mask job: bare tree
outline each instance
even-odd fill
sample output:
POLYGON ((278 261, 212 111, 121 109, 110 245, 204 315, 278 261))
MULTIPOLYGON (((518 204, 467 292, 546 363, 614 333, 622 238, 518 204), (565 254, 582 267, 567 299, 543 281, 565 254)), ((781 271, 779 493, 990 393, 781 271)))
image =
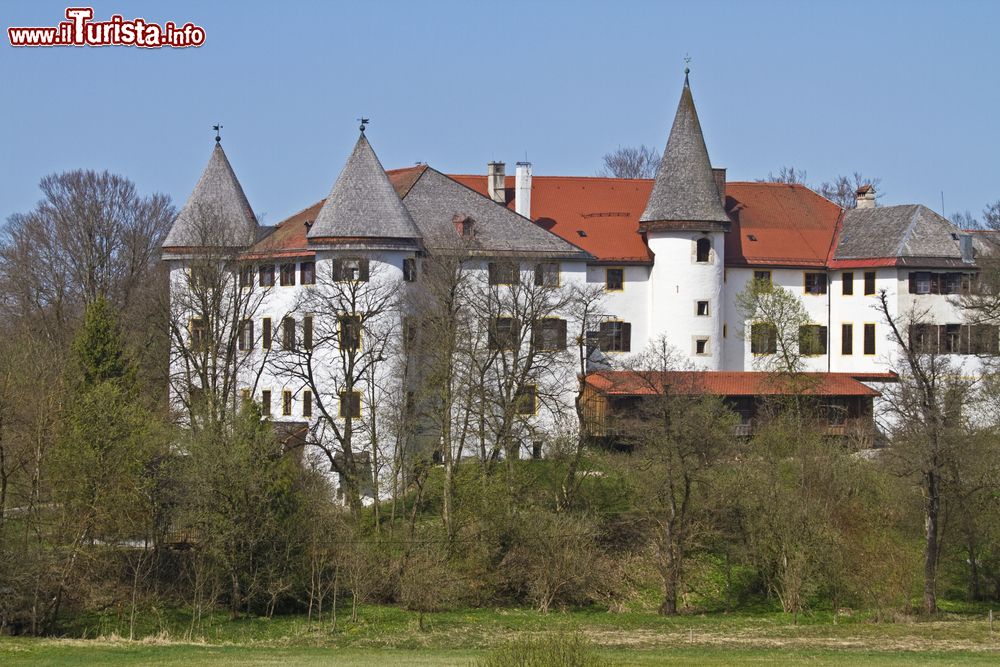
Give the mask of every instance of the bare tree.
POLYGON ((793 166, 781 166, 777 173, 769 172, 766 178, 762 179, 758 179, 758 182, 782 183, 793 184, 806 184, 807 180, 807 176, 806 171, 797 169, 793 166))
POLYGON ((620 146, 615 150, 604 155, 602 159, 604 165, 598 172, 598 176, 628 179, 654 178, 660 165, 661 159, 660 155, 655 148, 641 145, 637 147, 627 146, 620 146))
POLYGON ((309 443, 321 452, 332 471, 339 475, 345 500, 355 514, 360 513, 365 458, 369 464, 379 453, 381 412, 378 404, 396 388, 389 386, 399 378, 392 366, 400 351, 399 295, 401 282, 391 278, 380 263, 361 258, 338 258, 325 263, 317 272, 315 287, 305 290, 282 324, 280 347, 268 362, 277 376, 299 381, 302 389, 310 391, 316 418, 310 429, 309 443), (297 321, 288 318, 302 318, 302 340, 296 335, 297 321))
POLYGON ((900 353, 896 363, 900 383, 884 392, 887 423, 893 443, 890 453, 902 471, 918 477, 922 488, 924 525, 924 576, 923 609, 928 614, 937 612, 937 579, 941 542, 942 497, 949 469, 959 458, 966 443, 967 430, 962 410, 971 397, 972 382, 964 377, 946 355, 937 354, 937 348, 929 345, 921 328, 929 318, 929 312, 915 311, 899 317, 893 313, 886 290, 878 294, 878 311, 890 330, 891 338, 900 353))
POLYGON ((851 209, 857 206, 856 193, 859 188, 865 185, 869 185, 876 189, 878 198, 885 194, 878 191, 882 179, 878 177, 869 177, 859 172, 854 172, 849 176, 841 175, 828 182, 824 182, 815 189, 818 193, 844 209, 851 209))
POLYGON ((750 327, 741 332, 743 338, 750 341, 758 370, 789 374, 800 372, 803 368, 803 347, 820 342, 809 338, 817 336, 814 331, 805 328, 811 321, 807 311, 799 298, 787 289, 773 284, 770 279, 756 278, 747 283, 743 291, 736 295, 736 304, 743 320, 750 327))
POLYGON ((67 343, 84 304, 102 295, 120 310, 127 310, 132 304, 136 291, 144 285, 175 212, 168 197, 160 194, 140 196, 131 180, 106 172, 77 170, 46 176, 40 182, 43 198, 31 212, 9 216, 0 245, 0 285, 7 297, 0 305, 7 314, 32 317, 50 337, 67 343))
POLYGON ((170 335, 170 379, 173 407, 182 411, 189 427, 212 429, 226 423, 239 411, 240 403, 237 390, 242 382, 255 389, 270 350, 258 343, 266 332, 255 332, 252 322, 273 284, 273 264, 269 281, 264 273, 259 274, 253 260, 242 255, 254 240, 248 237, 240 247, 223 245, 223 222, 217 212, 204 206, 190 221, 194 248, 180 270, 174 271, 161 308, 168 316, 170 335))

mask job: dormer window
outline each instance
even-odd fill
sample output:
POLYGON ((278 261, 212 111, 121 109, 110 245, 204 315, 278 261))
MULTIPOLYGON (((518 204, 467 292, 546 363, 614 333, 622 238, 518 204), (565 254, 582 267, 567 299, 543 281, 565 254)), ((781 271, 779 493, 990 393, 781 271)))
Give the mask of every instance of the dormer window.
POLYGON ((475 238, 475 229, 474 220, 470 217, 456 214, 453 218, 453 223, 455 226, 457 231, 463 240, 470 241, 475 238))

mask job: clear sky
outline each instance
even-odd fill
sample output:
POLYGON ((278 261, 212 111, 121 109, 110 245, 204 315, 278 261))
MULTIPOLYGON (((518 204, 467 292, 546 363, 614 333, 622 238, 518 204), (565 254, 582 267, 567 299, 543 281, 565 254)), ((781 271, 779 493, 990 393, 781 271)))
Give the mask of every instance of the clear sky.
POLYGON ((728 167, 730 180, 753 180, 788 164, 807 171, 810 183, 857 170, 882 177, 883 203, 922 203, 939 211, 944 190, 946 213, 967 209, 978 215, 985 204, 1000 198, 1000 2, 682 2, 432 2, 180 2, 94 1, 96 20, 118 13, 158 23, 192 21, 206 29, 206 45, 189 49, 85 48, 10 48, 5 29, 12 25, 56 25, 63 17, 66 2, 0 0, 3 33, 0 60, 0 217, 29 209, 38 198, 37 181, 46 173, 75 168, 106 169, 126 175, 145 192, 162 191, 182 205, 207 161, 213 142, 212 124, 222 121, 224 146, 256 212, 271 224, 327 195, 357 136, 358 115, 372 118, 368 134, 386 169, 424 161, 445 172, 484 173, 488 160, 532 160, 536 175, 594 175, 603 154, 619 145, 653 144, 662 151, 682 85, 685 54, 691 54, 692 86, 713 164, 728 167))

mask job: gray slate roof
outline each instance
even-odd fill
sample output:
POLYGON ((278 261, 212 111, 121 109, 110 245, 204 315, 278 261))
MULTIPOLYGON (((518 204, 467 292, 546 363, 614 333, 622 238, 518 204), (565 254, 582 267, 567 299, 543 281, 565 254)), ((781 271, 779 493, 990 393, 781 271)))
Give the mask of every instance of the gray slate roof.
POLYGON ((656 177, 653 189, 640 222, 686 222, 705 221, 727 223, 729 219, 722 205, 688 81, 687 76, 673 124, 656 177))
POLYGON ((308 234, 308 239, 329 238, 355 238, 417 241, 421 234, 397 194, 367 139, 362 133, 308 234))
POLYGON ((425 248, 432 252, 465 250, 483 256, 516 256, 520 255, 586 259, 592 257, 580 248, 537 226, 530 220, 428 166, 405 195, 403 202, 420 231, 425 248), (463 240, 455 224, 456 217, 460 219, 468 217, 473 221, 474 240, 463 240))
POLYGON ((224 247, 243 247, 254 243, 257 232, 256 218, 240 184, 220 144, 216 143, 208 163, 189 198, 174 221, 163 244, 164 248, 219 246, 224 247))
POLYGON ((846 211, 834 256, 834 260, 880 258, 956 260, 961 261, 960 243, 954 236, 962 232, 948 220, 922 205, 898 205, 863 209, 853 209, 846 211))

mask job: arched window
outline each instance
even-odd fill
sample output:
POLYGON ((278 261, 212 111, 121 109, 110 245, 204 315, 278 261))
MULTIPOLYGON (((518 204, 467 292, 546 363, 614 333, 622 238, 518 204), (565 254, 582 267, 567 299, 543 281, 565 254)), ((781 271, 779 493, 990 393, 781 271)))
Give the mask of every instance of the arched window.
POLYGON ((710 239, 706 238, 699 238, 696 243, 696 262, 701 263, 707 263, 710 261, 711 243, 710 239))

